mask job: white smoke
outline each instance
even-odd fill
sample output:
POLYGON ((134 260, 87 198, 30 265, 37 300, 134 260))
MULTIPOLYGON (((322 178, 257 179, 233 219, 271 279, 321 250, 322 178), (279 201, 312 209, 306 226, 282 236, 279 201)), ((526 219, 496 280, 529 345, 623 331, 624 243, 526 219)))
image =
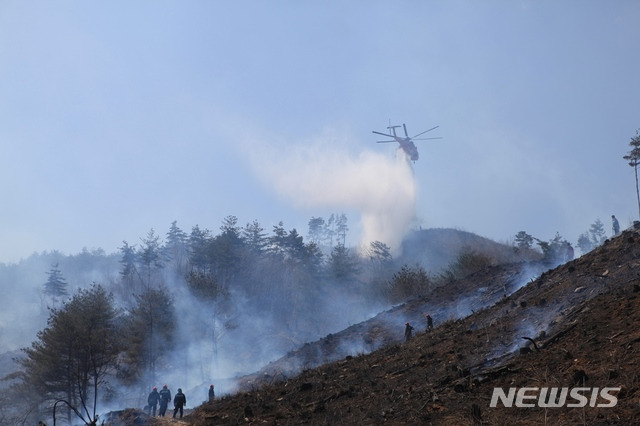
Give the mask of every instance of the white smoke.
POLYGON ((359 213, 362 230, 361 245, 365 248, 371 241, 381 241, 396 251, 415 217, 416 185, 411 167, 404 155, 398 155, 393 158, 386 153, 380 153, 366 150, 355 155, 346 151, 347 141, 327 137, 293 148, 288 144, 280 150, 272 146, 260 151, 260 157, 253 156, 253 166, 267 185, 299 207, 309 208, 354 210, 359 213))

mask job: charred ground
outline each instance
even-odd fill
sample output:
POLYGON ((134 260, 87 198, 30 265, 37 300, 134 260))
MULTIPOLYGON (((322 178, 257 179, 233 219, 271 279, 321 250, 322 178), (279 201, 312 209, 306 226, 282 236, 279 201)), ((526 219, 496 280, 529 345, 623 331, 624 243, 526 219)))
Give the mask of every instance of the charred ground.
POLYGON ((543 273, 544 265, 520 263, 487 268, 466 278, 435 289, 429 295, 408 302, 367 321, 303 347, 272 363, 256 374, 240 379, 241 393, 198 407, 183 420, 191 424, 203 425, 232 424, 481 424, 492 425, 515 424, 640 424, 640 379, 637 368, 640 357, 640 236, 636 230, 628 230, 596 250, 568 263, 543 273), (595 387, 620 387, 617 406, 611 408, 519 408, 489 408, 493 387, 574 386, 578 383, 595 387), (415 325, 417 333, 409 343, 402 340, 405 320, 415 325), (424 332, 424 315, 427 311, 435 318, 436 328, 431 332, 424 332))

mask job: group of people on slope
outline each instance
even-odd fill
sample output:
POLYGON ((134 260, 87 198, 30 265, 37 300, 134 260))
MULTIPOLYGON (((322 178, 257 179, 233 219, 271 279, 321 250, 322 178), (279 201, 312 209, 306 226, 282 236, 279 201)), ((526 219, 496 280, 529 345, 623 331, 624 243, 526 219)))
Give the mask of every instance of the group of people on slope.
MULTIPOLYGON (((171 393, 166 384, 165 384, 159 392, 155 386, 150 394, 149 394, 147 402, 147 411, 149 415, 156 416, 156 407, 159 405, 158 415, 164 417, 169 403, 171 400, 171 393)), ((173 399, 174 408, 173 417, 174 419, 179 410, 181 419, 183 416, 183 410, 186 403, 186 397, 181 388, 179 388, 173 399)))
MULTIPOLYGON (((166 384, 162 388, 159 392, 155 386, 150 394, 149 394, 147 402, 147 413, 155 417, 156 415, 156 407, 159 405, 158 415, 164 417, 167 409, 168 404, 171 400, 171 393, 166 384)), ((173 418, 175 418, 177 413, 180 412, 180 418, 183 418, 183 410, 186 403, 186 397, 181 388, 178 388, 178 391, 173 400, 174 408, 173 418)), ((208 390, 208 399, 210 403, 215 400, 215 393, 214 386, 212 383, 208 390)))
MULTIPOLYGON (((414 327, 409 324, 411 323, 407 322, 405 324, 405 341, 407 341, 411 340, 414 327)), ((426 323, 426 332, 429 332, 433 330, 433 320, 429 313, 425 315, 426 323)))

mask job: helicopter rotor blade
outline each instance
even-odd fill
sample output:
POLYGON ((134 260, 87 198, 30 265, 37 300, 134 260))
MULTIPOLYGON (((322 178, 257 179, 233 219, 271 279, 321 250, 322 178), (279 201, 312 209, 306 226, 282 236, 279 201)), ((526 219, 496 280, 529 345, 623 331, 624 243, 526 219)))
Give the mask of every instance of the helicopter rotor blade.
POLYGON ((439 139, 443 139, 443 137, 432 137, 430 138, 414 138, 411 140, 430 140, 439 139))
POLYGON ((376 143, 393 143, 397 141, 393 140, 391 141, 376 141, 376 143))
POLYGON ((406 125, 404 122, 403 125, 405 136, 406 137, 408 138, 409 137, 408 134, 407 130, 406 125))
POLYGON ((394 137, 393 135, 382 133, 383 132, 372 131, 372 133, 381 135, 392 138, 394 137))
POLYGON ((432 128, 418 134, 412 137, 412 139, 423 134, 435 129, 439 127, 440 126, 436 126, 432 128))

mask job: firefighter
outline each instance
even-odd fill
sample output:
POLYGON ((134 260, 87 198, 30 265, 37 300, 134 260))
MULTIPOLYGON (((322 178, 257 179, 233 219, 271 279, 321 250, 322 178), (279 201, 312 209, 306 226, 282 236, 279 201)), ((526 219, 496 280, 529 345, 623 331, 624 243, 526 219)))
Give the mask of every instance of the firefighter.
POLYGON ((148 414, 153 416, 154 418, 156 415, 156 408, 160 399, 160 396, 157 390, 157 387, 153 387, 153 391, 149 394, 148 399, 148 414))
POLYGON ((208 392, 208 398, 210 402, 214 400, 215 398, 214 386, 215 385, 211 384, 209 389, 208 392))
POLYGON ((432 331, 433 329, 433 321, 431 316, 429 315, 431 314, 426 314, 427 326, 427 331, 432 331))
POLYGON ((178 388, 178 392, 176 394, 174 398, 174 407, 173 418, 175 418, 178 411, 180 412, 180 418, 184 417, 183 416, 183 408, 185 404, 186 406, 186 397, 181 388, 178 388))
POLYGON ((411 340, 412 336, 412 331, 414 328, 408 323, 410 322, 406 322, 405 325, 405 340, 407 341, 411 340))
POLYGON ((162 389, 159 393, 160 401, 159 415, 164 417, 167 409, 168 404, 171 400, 171 393, 166 384, 164 384, 162 389))

